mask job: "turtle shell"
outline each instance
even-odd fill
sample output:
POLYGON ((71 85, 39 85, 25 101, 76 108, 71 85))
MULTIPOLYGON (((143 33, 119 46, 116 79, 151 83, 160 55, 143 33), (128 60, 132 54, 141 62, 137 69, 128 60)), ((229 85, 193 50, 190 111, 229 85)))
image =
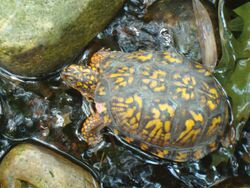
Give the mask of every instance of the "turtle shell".
POLYGON ((111 127, 118 136, 127 142, 145 151, 162 158, 183 162, 189 160, 200 159, 217 148, 221 139, 225 137, 225 128, 229 121, 229 107, 226 97, 222 88, 210 72, 205 69, 202 65, 188 60, 184 57, 174 52, 162 52, 141 51, 133 53, 111 52, 103 61, 99 66, 100 70, 100 80, 97 86, 94 99, 97 104, 101 103, 107 107, 101 115, 110 128, 111 127))

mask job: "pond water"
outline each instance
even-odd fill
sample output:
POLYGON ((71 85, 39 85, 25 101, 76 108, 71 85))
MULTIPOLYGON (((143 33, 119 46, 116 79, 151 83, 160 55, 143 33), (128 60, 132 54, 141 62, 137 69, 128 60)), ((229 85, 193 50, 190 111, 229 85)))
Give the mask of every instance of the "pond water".
MULTIPOLYGON (((104 187, 142 187, 149 188, 200 187, 208 187, 234 176, 250 176, 250 130, 247 126, 243 130, 241 139, 237 143, 234 152, 221 148, 199 161, 179 164, 167 161, 159 161, 136 150, 128 147, 109 135, 105 135, 106 144, 93 156, 86 156, 87 146, 79 134, 79 130, 88 113, 87 102, 77 91, 66 86, 57 74, 51 77, 40 80, 21 80, 14 76, 0 74, 0 160, 12 146, 22 142, 38 142, 55 148, 89 165, 96 173, 104 187)), ((194 25, 191 1, 180 0, 178 5, 173 1, 139 0, 129 0, 121 11, 105 30, 99 34, 86 48, 77 63, 85 64, 93 53, 102 48, 107 48, 129 52, 141 49, 150 49, 161 50, 174 47, 181 53, 194 60, 201 61, 201 55, 194 25), (160 6, 162 10, 158 11, 160 6)), ((213 1, 206 1, 206 6, 210 9, 211 17, 217 27, 216 18, 217 13, 213 1)))

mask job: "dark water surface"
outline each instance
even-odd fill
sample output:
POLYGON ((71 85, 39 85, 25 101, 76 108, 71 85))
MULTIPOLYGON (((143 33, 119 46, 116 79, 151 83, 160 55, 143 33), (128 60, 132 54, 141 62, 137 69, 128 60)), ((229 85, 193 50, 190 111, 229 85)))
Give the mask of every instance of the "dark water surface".
MULTIPOLYGON (((242 133, 242 139, 238 141, 234 152, 221 148, 199 161, 179 164, 166 161, 158 161, 124 145, 111 136, 105 134, 106 144, 94 156, 86 156, 85 151, 87 147, 79 134, 79 128, 89 112, 87 107, 87 103, 78 92, 68 87, 60 80, 59 75, 38 81, 25 81, 2 74, 0 78, 0 160, 13 144, 33 140, 52 146, 86 163, 96 171, 104 187, 137 187, 154 188, 208 187, 234 176, 250 176, 250 129, 245 127, 242 133)), ((104 48, 129 52, 141 49, 150 49, 161 50, 173 47, 191 59, 200 61, 201 57, 193 19, 191 1, 182 0, 178 1, 130 0, 126 4, 119 15, 115 18, 105 30, 99 34, 85 50, 78 63, 82 64, 86 63, 91 55, 99 49, 104 48)), ((207 1, 206 3, 215 19, 217 14, 215 7, 212 2, 207 1)))

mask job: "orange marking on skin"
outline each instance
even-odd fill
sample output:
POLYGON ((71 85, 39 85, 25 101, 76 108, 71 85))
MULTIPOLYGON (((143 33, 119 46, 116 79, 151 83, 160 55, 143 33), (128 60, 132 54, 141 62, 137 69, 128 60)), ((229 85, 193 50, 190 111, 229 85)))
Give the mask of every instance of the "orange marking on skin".
POLYGON ((100 62, 104 59, 107 54, 108 56, 108 52, 106 55, 96 52, 98 53, 96 53, 91 57, 90 61, 92 64, 96 64, 100 62))
POLYGON ((134 140, 134 139, 129 137, 125 137, 124 140, 129 143, 133 142, 134 140))

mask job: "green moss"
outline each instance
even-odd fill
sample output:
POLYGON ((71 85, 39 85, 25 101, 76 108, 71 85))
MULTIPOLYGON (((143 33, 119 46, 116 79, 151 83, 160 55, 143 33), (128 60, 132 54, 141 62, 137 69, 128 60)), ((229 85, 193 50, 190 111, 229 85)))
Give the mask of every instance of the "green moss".
POLYGON ((66 63, 72 62, 80 53, 84 46, 102 30, 123 4, 123 0, 101 1, 103 0, 47 0, 49 1, 39 0, 35 1, 29 0, 24 0, 17 5, 17 1, 5 1, 0 4, 0 65, 11 72, 24 76, 40 76, 54 71, 61 66, 66 63))

